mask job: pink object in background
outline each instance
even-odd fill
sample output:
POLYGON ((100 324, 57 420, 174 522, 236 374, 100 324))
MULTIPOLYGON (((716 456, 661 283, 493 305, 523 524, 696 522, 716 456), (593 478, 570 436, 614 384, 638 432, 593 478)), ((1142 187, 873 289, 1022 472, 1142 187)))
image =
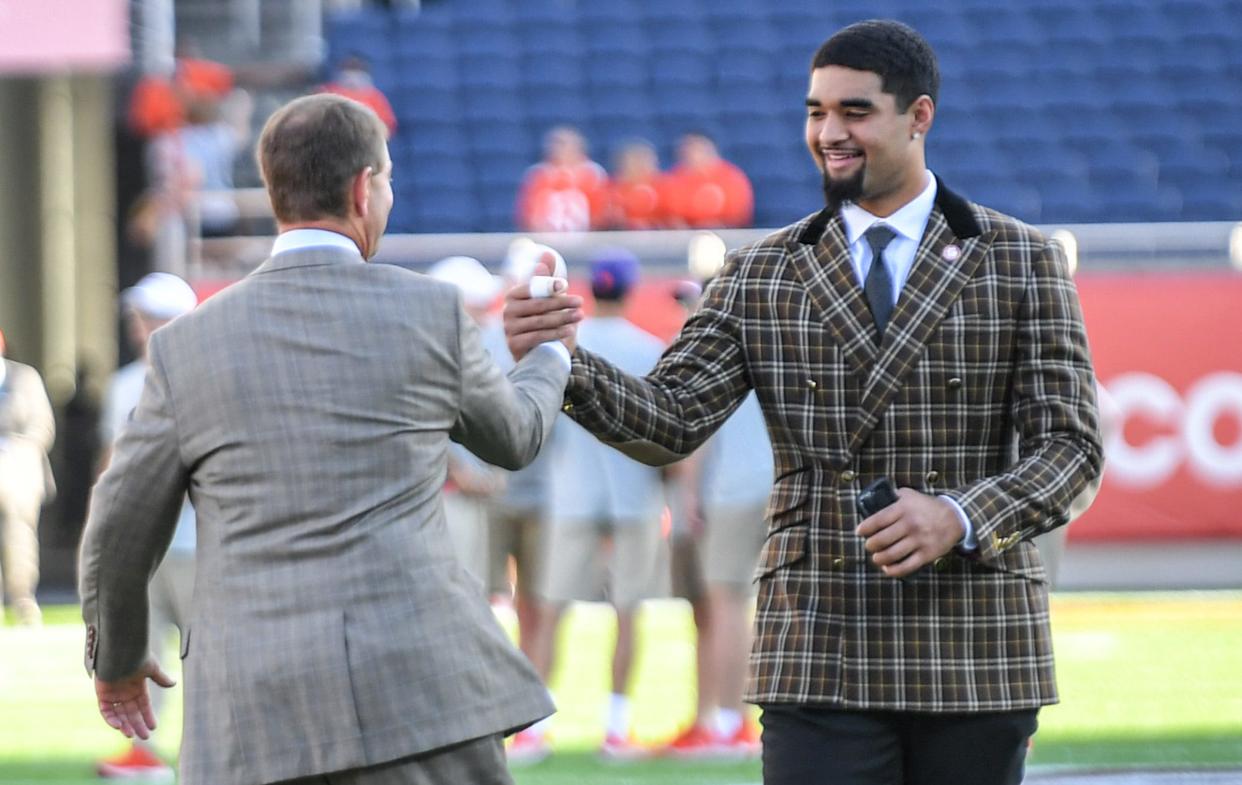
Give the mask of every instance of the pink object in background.
POLYGON ((118 70, 130 61, 127 0, 0 0, 0 73, 49 73, 118 70))

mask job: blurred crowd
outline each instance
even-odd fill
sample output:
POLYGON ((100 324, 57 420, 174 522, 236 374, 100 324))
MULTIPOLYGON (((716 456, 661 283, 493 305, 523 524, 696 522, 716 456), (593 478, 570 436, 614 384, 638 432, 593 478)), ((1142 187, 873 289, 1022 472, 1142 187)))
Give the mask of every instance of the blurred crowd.
MULTIPOLYGON (((227 236, 238 233, 241 216, 234 194, 236 172, 248 172, 246 155, 252 144, 255 100, 226 65, 201 58, 192 43, 183 43, 171 75, 147 74, 134 85, 127 109, 127 128, 143 142, 143 191, 128 209, 127 238, 132 246, 150 254, 148 269, 186 271, 188 245, 194 238, 227 236)), ((516 195, 515 224, 520 231, 539 232, 562 231, 739 228, 752 226, 754 207, 752 186, 745 172, 722 157, 713 138, 699 130, 684 134, 676 143, 676 161, 662 170, 656 145, 646 139, 632 139, 617 149, 611 171, 589 157, 587 139, 573 126, 557 126, 545 132, 542 159, 529 168, 516 195)), ((329 78, 312 89, 346 96, 371 107, 388 128, 390 137, 398 131, 397 115, 385 94, 374 84, 366 57, 352 51, 339 60, 329 78)))
POLYGON ((702 132, 686 133, 678 142, 676 164, 666 171, 661 169, 656 147, 648 140, 634 139, 618 148, 611 174, 588 156, 588 145, 580 132, 571 126, 557 126, 545 134, 543 160, 528 170, 517 198, 517 226, 524 231, 556 231, 736 228, 751 226, 753 215, 753 192, 749 179, 740 168, 721 157, 713 138, 702 132))

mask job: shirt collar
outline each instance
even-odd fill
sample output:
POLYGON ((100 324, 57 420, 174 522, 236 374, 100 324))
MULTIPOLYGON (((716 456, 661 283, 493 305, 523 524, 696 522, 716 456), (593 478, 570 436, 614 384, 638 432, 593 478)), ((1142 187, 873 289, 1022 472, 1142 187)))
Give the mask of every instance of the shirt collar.
POLYGON ((846 232, 847 241, 851 246, 875 223, 881 222, 890 227, 899 235, 917 242, 921 238, 934 205, 937 189, 936 179, 930 171, 925 171, 927 184, 920 194, 886 218, 879 218, 853 203, 844 204, 840 211, 846 232))
POLYGON ((313 248, 332 247, 350 252, 357 256, 361 259, 361 253, 353 240, 339 233, 327 230, 308 228, 310 229, 294 229, 283 232, 274 241, 271 253, 272 257, 286 252, 313 248))

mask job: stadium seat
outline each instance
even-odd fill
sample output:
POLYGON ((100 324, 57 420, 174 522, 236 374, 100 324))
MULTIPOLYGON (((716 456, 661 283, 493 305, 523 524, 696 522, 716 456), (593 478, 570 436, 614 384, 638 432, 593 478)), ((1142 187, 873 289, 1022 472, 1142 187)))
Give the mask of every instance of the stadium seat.
POLYGON ((463 117, 463 109, 460 99, 460 92, 453 88, 419 84, 407 85, 403 87, 390 99, 398 118, 399 125, 422 119, 438 120, 446 123, 459 122, 463 117))
POLYGON ((598 27, 582 24, 582 44, 585 52, 592 56, 599 55, 610 56, 618 54, 631 57, 646 57, 650 44, 643 26, 633 18, 602 24, 598 27))
POLYGON ((669 51, 653 55, 651 66, 653 78, 658 86, 705 86, 713 83, 711 59, 699 53, 684 51, 669 51))
POLYGON ((498 56, 494 54, 475 53, 464 55, 459 62, 461 87, 465 92, 499 90, 514 90, 521 84, 521 74, 520 61, 514 56, 498 56))
POLYGON ((407 50, 401 50, 397 66, 400 89, 408 87, 425 87, 429 89, 449 89, 456 90, 461 78, 456 58, 426 55, 407 50))
POLYGON ((401 135, 413 148, 422 152, 452 155, 459 151, 464 127, 460 124, 441 121, 429 117, 417 116, 401 127, 401 135))
POLYGON ((534 87, 578 90, 586 85, 586 77, 581 58, 552 50, 536 51, 523 58, 521 67, 523 79, 526 85, 534 87))
POLYGON ((765 20, 740 21, 735 19, 721 19, 711 26, 711 37, 717 52, 727 56, 720 59, 727 59, 737 52, 753 52, 768 55, 780 52, 782 45, 782 37, 773 26, 765 20))
POLYGON ((551 53, 572 56, 579 56, 586 51, 586 45, 582 38, 579 28, 571 19, 566 18, 556 22, 544 21, 533 23, 525 19, 515 27, 515 32, 522 41, 524 50, 529 55, 544 53, 551 53))
POLYGON ((711 37, 705 24, 698 20, 686 21, 669 19, 655 21, 649 18, 645 28, 647 40, 657 61, 665 52, 693 52, 708 56, 715 54, 711 37))
POLYGON ((526 116, 536 128, 545 129, 554 125, 567 124, 576 125, 585 117, 589 116, 588 103, 582 91, 527 84, 523 87, 521 95, 526 108, 526 116))
POLYGON ((772 86, 776 81, 776 70, 770 53, 751 51, 739 51, 713 62, 717 84, 723 89, 747 86, 760 88, 767 92, 772 92, 772 86))
POLYGON ((588 56, 585 62, 585 75, 588 82, 594 88, 640 88, 648 84, 650 69, 655 66, 646 58, 630 54, 612 53, 598 53, 588 56))

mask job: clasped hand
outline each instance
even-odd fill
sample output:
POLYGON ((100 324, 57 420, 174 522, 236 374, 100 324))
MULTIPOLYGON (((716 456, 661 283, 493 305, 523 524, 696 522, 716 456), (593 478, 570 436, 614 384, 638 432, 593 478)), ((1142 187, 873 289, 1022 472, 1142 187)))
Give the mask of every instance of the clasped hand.
MULTIPOLYGON (((583 318, 583 297, 568 294, 567 282, 557 278, 552 295, 545 297, 531 297, 529 283, 520 284, 507 291, 503 314, 504 325, 508 347, 514 359, 519 360, 534 347, 544 342, 561 340, 572 354, 576 346, 576 326, 583 318)), ((547 276, 552 271, 550 253, 534 267, 534 276, 547 276)))
POLYGON ((950 552, 963 538, 964 532, 962 523, 953 507, 943 499, 918 492, 910 488, 897 489, 898 501, 863 520, 855 530, 857 534, 865 539, 865 546, 873 561, 887 576, 899 578, 911 575, 923 567, 950 552))

